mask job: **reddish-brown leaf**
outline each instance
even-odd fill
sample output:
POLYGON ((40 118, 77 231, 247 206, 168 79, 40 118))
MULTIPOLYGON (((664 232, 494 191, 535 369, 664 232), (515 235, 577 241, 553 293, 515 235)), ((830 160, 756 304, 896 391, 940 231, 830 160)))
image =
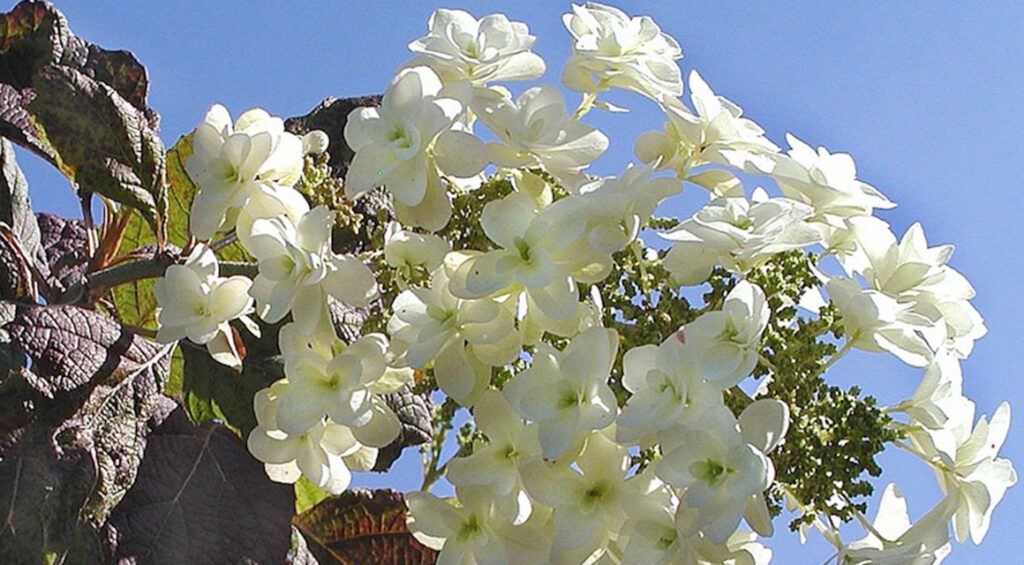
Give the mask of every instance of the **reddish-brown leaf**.
POLYGON ((431 565, 436 562, 437 552, 419 543, 408 530, 406 523, 407 506, 401 493, 391 490, 350 489, 339 496, 326 499, 316 506, 293 519, 293 523, 306 538, 310 549, 322 563, 339 563, 345 565, 377 564, 382 565, 431 565))

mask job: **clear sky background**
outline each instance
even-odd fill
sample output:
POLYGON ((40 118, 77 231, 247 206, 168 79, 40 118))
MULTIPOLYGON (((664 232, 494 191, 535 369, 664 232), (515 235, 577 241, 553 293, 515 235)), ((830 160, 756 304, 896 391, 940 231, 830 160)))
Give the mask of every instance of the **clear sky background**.
MULTIPOLYGON (((979 414, 991 414, 1002 399, 1024 411, 1021 353, 1024 348, 1021 276, 1024 271, 1024 208, 1020 197, 1024 145, 1024 6, 1018 2, 894 2, 888 3, 619 1, 626 12, 650 15, 684 47, 683 72, 696 67, 716 91, 735 101, 781 145, 788 130, 812 144, 854 154, 861 178, 885 192, 899 207, 882 215, 899 234, 915 221, 923 222, 930 243, 954 243, 958 249, 951 263, 968 276, 979 293, 975 302, 991 330, 964 364, 966 393, 977 402, 979 414)), ((411 56, 405 45, 424 34, 429 13, 436 7, 462 7, 479 17, 498 10, 528 24, 550 69, 545 81, 555 82, 571 48, 560 18, 569 2, 519 0, 515 2, 255 2, 224 0, 218 2, 57 0, 76 33, 106 48, 132 50, 150 71, 150 105, 162 114, 162 137, 168 145, 195 126, 211 103, 222 102, 235 114, 257 105, 284 117, 304 114, 327 95, 346 96, 382 92, 396 69, 411 56)), ((956 546, 948 564, 1019 562, 1024 552, 1024 486, 1011 489, 997 511, 983 546, 956 546)), ((888 404, 910 396, 922 375, 895 360, 866 354, 853 356, 836 365, 835 382, 858 385, 888 404)), ((633 139, 665 121, 654 104, 629 95, 615 98, 633 110, 626 117, 592 113, 587 119, 610 135, 613 145, 593 170, 606 175, 618 172, 631 160, 633 139)), ((912 519, 925 514, 940 495, 931 472, 906 455, 894 453, 883 456, 884 481, 896 481, 908 497, 912 519)), ((38 160, 20 153, 37 209, 75 215, 77 207, 66 181, 38 160)), ((832 551, 814 536, 803 549, 781 521, 772 541, 777 563, 821 563, 832 551)), ((418 453, 409 449, 390 477, 357 476, 357 484, 415 488, 419 485, 418 453)), ((1024 466, 1024 426, 1015 421, 1001 454, 1024 466)), ((671 211, 688 217, 700 203, 695 189, 671 211)), ((509 84, 517 94, 525 87, 509 84)))

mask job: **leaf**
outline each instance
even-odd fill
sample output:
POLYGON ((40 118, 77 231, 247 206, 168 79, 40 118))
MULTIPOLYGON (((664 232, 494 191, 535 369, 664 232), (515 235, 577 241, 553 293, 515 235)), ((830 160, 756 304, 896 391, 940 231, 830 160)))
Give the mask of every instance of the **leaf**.
MULTIPOLYGON (((146 443, 150 418, 161 411, 166 412, 169 400, 159 395, 167 375, 170 349, 135 338, 125 351, 119 354, 113 320, 73 306, 35 307, 20 311, 8 326, 17 343, 33 355, 33 371, 23 370, 20 374, 34 396, 23 397, 35 404, 28 421, 0 452, 0 483, 10 488, 0 489, 0 506, 6 512, 0 535, 0 562, 38 562, 44 553, 69 556, 67 562, 98 562, 103 549, 97 531, 134 481, 146 443), (83 377, 92 367, 83 367, 82 373, 53 375, 42 371, 48 367, 67 372, 63 361, 54 359, 54 350, 71 341, 89 352, 103 346, 112 362, 95 359, 93 366, 115 365, 117 369, 108 374, 102 371, 83 377), (96 327, 91 334, 81 330, 84 322, 96 327), (62 329, 54 324, 58 322, 68 325, 62 329)), ((16 376, 11 372, 5 386, 16 376)))
POLYGON ((192 421, 199 424, 214 420, 223 421, 246 437, 257 425, 253 405, 253 398, 257 392, 283 377, 283 368, 276 342, 279 326, 263 326, 260 331, 264 337, 259 340, 243 330, 241 334, 247 353, 240 373, 212 359, 204 347, 187 344, 182 347, 183 366, 182 396, 184 405, 192 421))
POLYGON ((118 95, 114 89, 73 68, 52 65, 43 68, 33 80, 37 97, 27 106, 37 122, 45 125, 47 140, 59 154, 59 160, 54 163, 77 187, 80 194, 97 193, 137 209, 163 238, 162 218, 166 210, 164 178, 164 147, 155 130, 150 127, 147 116, 118 95))
POLYGON ((165 394, 171 397, 180 397, 182 393, 184 365, 184 359, 181 346, 179 345, 172 354, 170 372, 164 391, 165 394))
POLYGON ((15 158, 13 145, 6 138, 0 141, 0 222, 6 223, 17 237, 28 258, 35 259, 40 249, 40 231, 35 217, 32 210, 27 181, 15 158))
POLYGON ((36 266, 48 277, 48 284, 58 292, 64 292, 82 280, 88 265, 89 258, 86 252, 88 239, 87 231, 84 222, 78 219, 69 219, 47 213, 37 213, 36 218, 40 231, 41 263, 36 266))
POLYGON ((382 97, 378 95, 337 99, 333 96, 325 99, 306 115, 287 119, 285 123, 286 130, 300 136, 314 130, 324 131, 329 136, 330 142, 329 150, 330 156, 331 176, 343 179, 355 152, 345 144, 344 130, 348 115, 354 108, 369 106, 379 106, 382 97))
POLYGON ((0 561, 7 563, 39 563, 44 552, 62 552, 69 542, 66 530, 75 528, 77 511, 85 505, 91 485, 98 476, 89 451, 74 447, 58 450, 53 443, 52 429, 33 425, 28 432, 23 434, 12 449, 7 450, 0 465, 0 484, 5 485, 0 491, 0 504, 3 520, 0 524, 0 561))
POLYGON ((10 342, 10 335, 5 326, 15 318, 17 311, 16 306, 11 302, 0 301, 0 384, 6 380, 8 372, 24 366, 26 362, 23 352, 11 347, 10 342))
POLYGON ((399 436, 390 444, 379 451, 373 470, 379 472, 386 472, 407 447, 419 445, 430 441, 432 437, 432 421, 433 403, 428 394, 418 394, 414 392, 411 386, 407 384, 397 391, 384 396, 384 400, 396 414, 401 424, 401 430, 399 436))
POLYGON ((156 133, 159 118, 146 104, 148 81, 145 70, 130 52, 106 51, 73 35, 62 14, 49 4, 25 1, 0 19, 0 133, 51 162, 72 182, 81 197, 97 192, 139 210, 163 240, 162 216, 166 206, 164 190, 164 148, 156 133))
POLYGON ((414 564, 430 565, 436 562, 437 552, 422 545, 409 533, 406 523, 406 504, 401 493, 391 490, 351 489, 336 497, 328 498, 312 509, 294 518, 293 523, 304 535, 312 552, 320 562, 359 565, 370 563, 383 565, 414 564))
POLYGON ((302 476, 294 485, 294 489, 296 498, 295 505, 295 513, 300 514, 312 508, 331 495, 302 476))
POLYGON ((108 523, 107 537, 115 542, 114 559, 144 563, 236 563, 245 560, 261 563, 281 563, 289 551, 291 532, 289 523, 294 504, 291 486, 271 482, 260 463, 249 454, 243 442, 224 426, 212 423, 199 427, 192 425, 182 409, 178 407, 151 434, 135 484, 112 514, 108 523))
POLYGON ((27 358, 22 351, 12 345, 9 333, 4 326, 15 318, 17 311, 16 305, 10 302, 0 301, 0 459, 17 432, 31 421, 39 394, 25 377, 27 358))
POLYGON ((0 300, 12 300, 28 302, 35 302, 35 292, 31 290, 33 277, 32 272, 25 253, 14 233, 4 233, 7 226, 0 224, 0 300))
MULTIPOLYGON (((79 393, 83 388, 113 382, 151 366, 161 350, 165 348, 131 333, 112 319, 96 312, 75 305, 22 307, 6 327, 14 344, 32 358, 34 371, 41 379, 36 385, 40 391, 55 397, 63 393, 79 393)), ((169 362, 169 352, 162 361, 169 362)))
MULTIPOLYGON (((191 134, 180 138, 168 152, 166 161, 168 186, 165 221, 169 245, 185 248, 190 240, 188 221, 192 201, 195 195, 196 187, 184 171, 184 162, 192 152, 191 134)), ((126 324, 151 329, 156 329, 156 311, 157 303, 152 291, 155 280, 144 278, 111 289, 111 298, 116 310, 118 319, 126 324)), ((156 251, 157 239, 152 226, 140 212, 132 210, 121 240, 120 256, 130 255, 144 258, 156 251)), ((180 380, 180 374, 171 378, 180 380)))

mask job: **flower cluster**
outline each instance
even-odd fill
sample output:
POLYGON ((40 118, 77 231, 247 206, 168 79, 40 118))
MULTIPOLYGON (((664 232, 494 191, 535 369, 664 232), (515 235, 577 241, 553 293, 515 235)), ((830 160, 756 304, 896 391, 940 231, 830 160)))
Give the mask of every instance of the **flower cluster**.
POLYGON ((497 14, 478 19, 463 11, 439 10, 430 18, 428 35, 409 44, 416 56, 396 74, 378 107, 357 108, 348 116, 343 139, 355 153, 343 185, 350 200, 384 186, 396 217, 381 236, 384 247, 358 257, 332 251, 333 210, 311 206, 294 187, 302 174, 304 152, 325 150, 322 131, 300 140, 262 110, 251 110, 232 124, 225 109, 215 105, 195 133, 187 172, 200 188, 192 212, 193 252, 156 284, 161 341, 191 339, 227 365, 242 366, 233 319, 258 332, 250 313, 268 324, 286 322, 277 337, 286 375, 253 399, 258 426, 248 436, 249 448, 276 481, 293 482, 302 476, 333 494, 348 487, 351 470, 367 470, 399 433, 400 421, 381 397, 417 380, 472 414, 474 433, 449 462, 428 461, 428 470, 455 486, 455 500, 443 500, 425 488, 408 496, 410 530, 447 563, 767 563, 772 554, 758 539, 772 535, 780 497, 821 531, 844 563, 939 562, 950 550, 950 523, 956 540, 983 540, 995 506, 1017 478, 1011 462, 997 456, 1010 422, 1008 405, 975 423, 973 403, 964 396, 959 364, 987 329, 971 303, 974 289, 949 263, 952 246, 929 247, 919 224, 899 238, 873 213, 895 204, 859 178, 851 156, 809 146, 790 134, 785 153, 736 104, 715 93, 695 70, 689 73, 689 105, 683 101, 682 49, 650 19, 591 2, 564 15, 574 51, 562 74, 563 85, 584 95, 574 112, 556 85, 531 86, 517 96, 497 82, 539 79, 546 69, 526 25, 497 14), (772 455, 784 450, 799 409, 767 393, 779 370, 766 359, 767 335, 821 319, 835 337, 832 357, 805 360, 824 372, 852 349, 889 353, 925 373, 914 397, 883 409, 895 442, 934 469, 945 498, 914 525, 898 487, 888 485, 872 526, 838 483, 829 491, 868 527, 868 537, 848 544, 828 510, 800 500, 777 477, 772 455), (613 87, 637 92, 658 103, 668 122, 635 141, 636 160, 615 177, 597 178, 586 170, 609 147, 606 135, 581 120, 594 108, 615 109, 598 97, 613 87), (632 341, 621 312, 604 304, 627 258, 639 266, 643 305, 672 300, 687 288, 712 283, 704 304, 654 340, 632 341), (806 253, 815 278, 801 297, 784 296, 757 282, 775 258, 806 253), (348 344, 337 337, 329 314, 332 303, 378 310, 385 333, 366 333, 348 344), (256 278, 218 276, 217 234, 236 238, 259 266, 256 278), (689 185, 708 191, 709 202, 683 222, 654 218, 659 206, 689 185), (452 229, 453 203, 472 193, 487 199, 471 221, 474 238, 452 229), (510 189, 494 196, 483 188, 498 179, 510 189), (381 279, 396 289, 375 305, 381 279), (739 175, 764 183, 749 194, 739 175), (640 236, 659 230, 664 246, 640 236))
POLYGON ((249 110, 232 123, 225 107, 214 105, 191 138, 194 152, 186 164, 188 173, 199 188, 192 207, 190 230, 196 243, 184 265, 172 265, 153 288, 160 307, 158 340, 169 342, 185 338, 207 346, 214 359, 241 371, 243 363, 239 334, 229 323, 236 319, 256 335, 261 328, 248 316, 254 313, 268 325, 291 319, 278 333, 286 377, 258 394, 253 401, 258 426, 248 437, 249 450, 265 464, 271 479, 293 483, 302 475, 329 492, 339 493, 349 486, 350 469, 368 470, 374 465, 377 449, 388 445, 399 433, 398 418, 380 397, 412 380, 411 370, 390 367, 388 339, 373 333, 347 345, 336 336, 329 312, 329 300, 351 307, 366 307, 378 294, 374 274, 360 258, 332 252, 330 236, 335 213, 322 206, 312 208, 295 186, 302 173, 305 153, 326 151, 326 135, 316 130, 302 139, 284 130, 283 121, 260 110, 249 110), (257 263, 258 273, 253 280, 240 275, 225 278, 218 276, 218 260, 212 249, 235 238, 257 263))

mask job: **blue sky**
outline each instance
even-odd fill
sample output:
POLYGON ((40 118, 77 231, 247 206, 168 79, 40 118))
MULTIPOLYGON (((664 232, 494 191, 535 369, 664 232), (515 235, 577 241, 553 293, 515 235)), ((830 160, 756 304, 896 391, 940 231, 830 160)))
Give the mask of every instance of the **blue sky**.
MULTIPOLYGON (((991 329, 964 366, 966 391, 978 404, 979 414, 990 414, 1003 399, 1024 410, 1019 358, 1024 330, 1020 283, 1024 258, 1024 207, 1021 203, 1019 167, 1024 161, 1024 6, 1015 2, 955 3, 838 3, 620 2, 616 4, 631 14, 649 14, 684 46, 683 71, 696 67, 716 91, 739 103, 778 143, 789 130, 810 143, 854 154, 862 178, 884 192, 900 206, 882 215, 899 234, 915 221, 922 222, 930 242, 956 244, 953 265, 967 275, 979 292, 975 302, 991 329)), ((429 13, 436 7, 460 7, 480 16, 498 10, 527 23, 540 40, 536 48, 552 69, 544 79, 557 82, 557 70, 569 54, 569 41, 559 19, 570 3, 546 1, 432 3, 384 1, 366 2, 130 2, 57 0, 76 33, 107 48, 132 50, 150 70, 150 104, 162 114, 162 137, 168 145, 195 125, 212 102, 222 102, 235 113, 257 105, 283 117, 304 114, 326 95, 349 96, 383 91, 395 69, 410 57, 405 45, 424 34, 429 13)), ((1024 514, 1024 489, 1016 487, 996 510, 991 530, 982 547, 957 546, 947 563, 1003 562, 1024 552, 1024 538, 1018 534, 1024 514)), ((612 147, 594 170, 609 175, 630 161, 633 140, 644 131, 660 128, 663 120, 653 103, 626 95, 617 99, 634 110, 626 116, 593 115, 591 122, 611 135, 612 147)), ((921 375, 890 359, 860 354, 837 366, 836 382, 859 385, 885 402, 907 397, 921 375)), ((886 479, 898 482, 908 496, 912 518, 922 516, 939 495, 930 472, 900 454, 885 455, 886 479)), ((36 208, 73 215, 76 208, 65 180, 33 157, 22 156, 36 208)), ((778 563, 822 562, 831 552, 814 537, 803 550, 781 523, 773 545, 778 563)), ((398 477, 363 479, 362 484, 418 486, 416 452, 404 456, 398 477)), ((1015 424, 1001 453, 1020 463, 1024 461, 1024 426, 1015 424)), ((684 197, 676 213, 689 216, 698 200, 684 197)))

